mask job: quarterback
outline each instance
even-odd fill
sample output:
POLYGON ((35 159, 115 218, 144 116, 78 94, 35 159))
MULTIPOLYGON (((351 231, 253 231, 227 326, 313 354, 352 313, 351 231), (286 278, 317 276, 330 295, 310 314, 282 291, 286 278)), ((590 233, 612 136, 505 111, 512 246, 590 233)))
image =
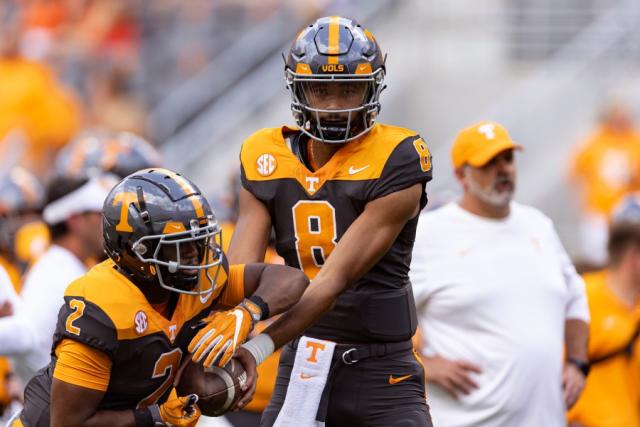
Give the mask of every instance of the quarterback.
MULTIPOLYGON (((432 425, 425 397, 424 371, 412 348, 411 339, 416 329, 416 313, 408 273, 418 215, 427 202, 425 188, 432 175, 431 158, 426 142, 415 132, 404 128, 376 123, 385 76, 385 57, 372 33, 352 19, 335 16, 318 19, 299 33, 285 60, 285 78, 292 97, 292 111, 298 127, 286 126, 260 130, 245 140, 241 151, 242 185, 238 225, 229 250, 232 262, 256 262, 263 259, 272 227, 275 231, 276 250, 289 265, 303 270, 313 281, 299 302, 262 333, 244 345, 258 363, 284 343, 276 387, 261 422, 263 426, 313 425, 323 421, 328 426, 365 426, 432 425)), ((206 340, 193 347, 206 346, 206 340)))
POLYGON ((103 211, 103 234, 105 251, 109 258, 69 285, 65 293, 54 336, 51 363, 36 374, 26 387, 24 409, 13 426, 191 426, 196 424, 200 413, 191 396, 178 397, 171 391, 176 371, 187 351, 187 346, 206 319, 218 326, 209 334, 214 344, 207 348, 210 362, 226 363, 257 321, 285 310, 297 301, 309 281, 303 273, 289 267, 263 264, 229 265, 220 245, 220 229, 208 203, 194 184, 182 176, 166 169, 146 169, 128 176, 113 188, 105 200, 103 211))

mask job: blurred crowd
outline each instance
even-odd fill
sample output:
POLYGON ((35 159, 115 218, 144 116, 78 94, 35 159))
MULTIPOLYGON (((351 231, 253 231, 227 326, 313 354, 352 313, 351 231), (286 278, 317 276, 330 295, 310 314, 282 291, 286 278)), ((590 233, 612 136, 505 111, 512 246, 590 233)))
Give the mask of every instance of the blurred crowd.
POLYGON ((174 89, 200 72, 243 33, 283 10, 305 17, 317 9, 289 0, 196 1, 160 0, 151 2, 115 0, 7 0, 0 3, 0 90, 3 95, 0 101, 0 166, 5 168, 19 163, 42 177, 46 171, 45 167, 56 151, 80 130, 88 127, 130 131, 143 136, 147 134, 147 113, 174 89))
MULTIPOLYGON (((27 280, 34 265, 56 242, 49 225, 42 218, 42 211, 59 196, 52 198, 58 178, 83 179, 82 185, 106 173, 121 177, 139 168, 161 166, 163 162, 155 143, 147 141, 147 114, 173 89, 200 72, 235 39, 284 7, 303 17, 312 15, 327 2, 315 1, 315 7, 292 0, 198 0, 185 2, 178 0, 5 0, 0 2, 0 199, 0 265, 6 272, 17 295, 48 291, 22 288, 37 286, 36 280, 27 280)), ((634 112, 621 101, 606 104, 591 136, 578 143, 569 167, 571 182, 581 199, 581 251, 576 262, 582 271, 599 270, 607 265, 610 223, 615 207, 628 196, 640 190, 640 131, 634 122, 634 112)), ((25 378, 15 374, 9 359, 0 358, 0 422, 20 401, 25 378)), ((228 190, 216 199, 224 224, 224 243, 229 243, 237 213, 238 176, 234 173, 229 178, 228 190)), ((248 411, 259 413, 268 400, 275 378, 276 356, 262 367, 258 397, 248 411)), ((71 245, 90 245, 100 238, 91 222, 74 225, 85 238, 71 245)), ((15 315, 15 307, 3 299, 0 291, 0 323, 15 315)), ((94 251, 81 249, 83 266, 88 267, 100 259, 94 251)), ((637 334, 633 326, 619 341, 632 349, 637 334), (630 345, 627 335, 634 336, 630 345)), ((28 351, 44 351, 31 349, 17 351, 15 357, 22 360, 28 351)), ((637 299, 628 303, 632 312, 640 311, 637 299)), ((282 262, 272 250, 266 261, 282 262)), ((633 364, 631 375, 638 376, 637 364, 633 364)), ((28 311, 31 302, 21 301, 28 311)), ((6 348, 0 334, 0 349, 6 348)))

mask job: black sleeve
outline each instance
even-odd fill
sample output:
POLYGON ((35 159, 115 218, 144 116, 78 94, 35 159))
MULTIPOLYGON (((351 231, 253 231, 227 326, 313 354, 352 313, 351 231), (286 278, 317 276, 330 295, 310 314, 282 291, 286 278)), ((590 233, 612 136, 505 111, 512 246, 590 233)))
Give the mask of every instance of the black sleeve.
POLYGON ((257 197, 256 194, 255 190, 252 184, 254 184, 247 178, 244 166, 241 162, 240 166, 241 172, 241 183, 242 187, 248 191, 253 195, 257 197))
POLYGON ((418 183, 423 183, 423 195, 421 199, 421 208, 425 206, 427 201, 426 194, 424 190, 426 183, 432 179, 432 162, 431 155, 426 143, 418 134, 407 138, 400 142, 389 157, 382 171, 380 178, 374 181, 368 193, 367 198, 370 201, 407 188, 418 183))
POLYGON ((74 340, 103 352, 113 359, 118 346, 118 341, 116 328, 112 321, 100 307, 90 301, 86 301, 84 297, 64 296, 65 302, 59 312, 56 330, 54 336, 52 352, 54 351, 58 342, 65 338, 74 340))

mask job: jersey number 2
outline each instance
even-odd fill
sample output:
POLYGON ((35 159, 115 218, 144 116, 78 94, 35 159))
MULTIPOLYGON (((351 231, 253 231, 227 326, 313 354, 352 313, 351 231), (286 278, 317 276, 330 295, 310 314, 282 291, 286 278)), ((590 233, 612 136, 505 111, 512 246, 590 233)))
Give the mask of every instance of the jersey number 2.
POLYGON ((325 261, 336 246, 337 233, 334 207, 328 201, 298 201, 292 209, 294 224, 295 244, 300 268, 312 279, 316 276, 325 261))
POLYGON ((153 379, 167 375, 165 381, 152 393, 138 403, 137 407, 142 408, 154 405, 172 384, 175 376, 180 365, 182 355, 182 351, 179 347, 171 351, 161 354, 155 364, 152 376, 153 379))
POLYGON ((74 310, 73 312, 68 315, 65 325, 66 331, 77 336, 80 336, 81 329, 73 324, 73 322, 81 317, 84 313, 85 305, 84 301, 76 299, 72 299, 69 303, 70 308, 74 310))

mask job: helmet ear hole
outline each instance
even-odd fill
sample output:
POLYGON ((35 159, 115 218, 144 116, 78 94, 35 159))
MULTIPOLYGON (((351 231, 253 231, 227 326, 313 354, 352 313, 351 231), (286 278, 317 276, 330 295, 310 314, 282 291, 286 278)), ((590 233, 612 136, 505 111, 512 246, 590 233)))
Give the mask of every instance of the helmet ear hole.
POLYGON ((148 251, 148 250, 147 246, 143 243, 138 243, 134 245, 133 250, 135 253, 141 256, 145 255, 148 251))

